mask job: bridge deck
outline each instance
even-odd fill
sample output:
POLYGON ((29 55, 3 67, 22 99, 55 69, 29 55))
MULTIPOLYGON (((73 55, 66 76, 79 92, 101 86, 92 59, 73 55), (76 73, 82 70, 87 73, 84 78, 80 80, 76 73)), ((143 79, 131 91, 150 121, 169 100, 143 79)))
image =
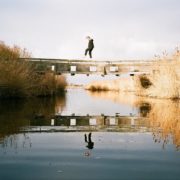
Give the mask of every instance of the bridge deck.
POLYGON ((153 65, 154 61, 153 60, 145 61, 141 60, 137 61, 138 60, 116 61, 100 61, 78 60, 58 59, 54 59, 34 58, 22 58, 20 59, 27 60, 33 64, 37 72, 42 73, 46 72, 47 71, 52 71, 57 74, 65 74, 69 73, 73 75, 78 74, 88 74, 86 75, 93 74, 101 74, 105 75, 108 74, 112 74, 119 75, 123 73, 128 73, 132 74, 141 73, 151 73, 153 70, 153 65))

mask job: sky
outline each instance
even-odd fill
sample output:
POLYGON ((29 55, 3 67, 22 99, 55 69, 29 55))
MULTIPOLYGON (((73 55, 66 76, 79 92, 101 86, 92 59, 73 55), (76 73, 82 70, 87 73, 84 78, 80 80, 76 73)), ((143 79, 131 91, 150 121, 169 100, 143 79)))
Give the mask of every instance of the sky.
POLYGON ((87 41, 85 37, 89 35, 94 39, 95 47, 93 51, 93 59, 100 60, 107 60, 146 59, 153 58, 155 54, 160 54, 165 50, 170 53, 180 44, 180 0, 0 0, 0 40, 10 45, 15 44, 27 49, 31 53, 33 57, 49 58, 84 59, 84 51, 87 46, 87 41))

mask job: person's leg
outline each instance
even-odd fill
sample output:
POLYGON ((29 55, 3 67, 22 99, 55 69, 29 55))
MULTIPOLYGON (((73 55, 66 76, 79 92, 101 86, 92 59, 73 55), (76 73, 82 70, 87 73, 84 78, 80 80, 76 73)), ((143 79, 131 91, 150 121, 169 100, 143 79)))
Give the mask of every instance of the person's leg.
POLYGON ((85 51, 85 56, 86 56, 89 50, 88 47, 85 51))
POLYGON ((86 143, 87 141, 87 135, 86 134, 84 135, 85 141, 86 143))
POLYGON ((91 59, 92 57, 92 50, 94 49, 89 49, 89 55, 91 59))
POLYGON ((88 142, 91 143, 92 142, 91 139, 91 133, 89 133, 88 138, 88 142))

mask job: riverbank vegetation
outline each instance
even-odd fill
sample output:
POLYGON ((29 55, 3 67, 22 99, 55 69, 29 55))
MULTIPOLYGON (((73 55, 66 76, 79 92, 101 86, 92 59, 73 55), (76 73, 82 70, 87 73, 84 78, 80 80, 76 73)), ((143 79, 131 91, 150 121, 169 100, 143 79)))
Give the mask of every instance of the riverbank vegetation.
POLYGON ((157 61, 154 62, 154 72, 148 75, 144 75, 138 76, 135 77, 135 84, 136 94, 142 96, 146 96, 156 98, 178 99, 180 98, 180 70, 179 72, 180 64, 180 52, 177 48, 176 50, 169 58, 167 55, 162 57, 158 57, 157 61))
POLYGON ((137 95, 140 96, 145 96, 155 98, 176 99, 180 99, 180 69, 179 71, 180 65, 180 52, 178 48, 177 48, 174 53, 170 56, 164 53, 162 57, 158 56, 156 58, 154 61, 153 67, 153 71, 149 74, 143 75, 136 75, 132 77, 126 78, 120 78, 116 80, 100 81, 93 82, 89 84, 84 88, 91 91, 117 91, 132 92, 137 95))
POLYGON ((27 49, 22 49, 17 46, 12 47, 8 46, 2 42, 0 42, 0 98, 12 98, 16 97, 21 98, 21 97, 40 96, 49 96, 54 95, 65 89, 66 85, 66 80, 64 76, 57 76, 55 75, 50 71, 42 75, 37 74, 34 67, 26 60, 21 60, 18 58, 26 58, 30 57, 30 54, 25 50, 27 49))

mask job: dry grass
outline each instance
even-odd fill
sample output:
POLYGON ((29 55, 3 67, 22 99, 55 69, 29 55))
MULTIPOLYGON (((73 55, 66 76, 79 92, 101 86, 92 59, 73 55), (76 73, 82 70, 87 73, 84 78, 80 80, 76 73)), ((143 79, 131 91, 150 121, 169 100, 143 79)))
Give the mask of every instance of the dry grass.
POLYGON ((27 50, 21 50, 19 47, 15 46, 11 48, 3 43, 0 43, 0 97, 16 97, 25 96, 29 95, 34 88, 34 85, 37 79, 34 72, 33 73, 33 69, 29 66, 27 61, 19 61, 18 58, 21 57, 29 57, 29 54, 25 51, 27 50))
POLYGON ((179 102, 171 101, 169 99, 169 101, 165 103, 164 101, 161 102, 157 104, 158 103, 151 104, 152 109, 149 114, 150 123, 153 128, 153 131, 154 141, 158 143, 162 142, 163 144, 163 149, 165 146, 171 137, 172 137, 173 141, 173 144, 175 144, 177 149, 179 149, 180 147, 180 115, 179 117, 180 111, 180 104, 179 102))
POLYGON ((127 78, 120 78, 116 80, 97 81, 95 81, 89 84, 85 87, 86 90, 95 91, 119 91, 130 92, 134 91, 134 85, 133 78, 131 77, 127 78))
POLYGON ((167 56, 163 56, 162 58, 155 61, 154 65, 154 69, 155 69, 154 73, 149 75, 141 76, 136 77, 135 83, 136 93, 137 95, 146 96, 157 98, 164 98, 175 99, 180 98, 180 73, 179 69, 180 65, 180 53, 178 49, 177 48, 175 52, 169 59, 167 56), (148 86, 145 87, 143 84, 147 84, 148 82, 148 86))
POLYGON ((0 42, 0 97, 3 98, 21 97, 34 96, 44 96, 51 95, 57 93, 57 91, 62 90, 66 87, 66 82, 65 77, 61 76, 62 77, 57 77, 51 73, 49 72, 48 72, 44 75, 38 75, 28 61, 23 60, 19 60, 20 57, 30 57, 30 54, 24 49, 22 49, 16 46, 12 47, 10 47, 6 45, 2 42, 0 42))

